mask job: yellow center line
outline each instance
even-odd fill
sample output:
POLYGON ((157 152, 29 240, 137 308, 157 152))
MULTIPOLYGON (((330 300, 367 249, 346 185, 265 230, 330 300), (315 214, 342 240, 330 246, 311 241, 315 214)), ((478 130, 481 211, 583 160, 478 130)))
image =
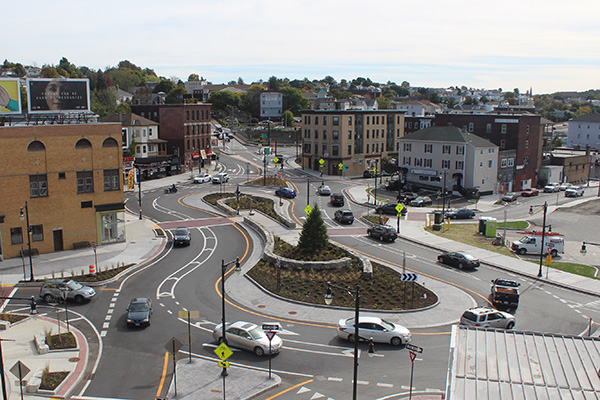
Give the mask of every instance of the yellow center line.
POLYGON ((266 399, 267 400, 271 400, 299 387, 306 384, 310 383, 314 381, 314 379, 311 379, 293 386, 266 399))

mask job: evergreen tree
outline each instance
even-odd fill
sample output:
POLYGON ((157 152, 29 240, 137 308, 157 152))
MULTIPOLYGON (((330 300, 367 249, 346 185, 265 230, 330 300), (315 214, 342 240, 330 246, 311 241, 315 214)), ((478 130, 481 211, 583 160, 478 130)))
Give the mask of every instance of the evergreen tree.
POLYGON ((308 216, 303 226, 298 243, 298 248, 299 248, 308 252, 317 252, 324 249, 328 246, 329 242, 327 230, 321 215, 321 212, 316 204, 308 216))

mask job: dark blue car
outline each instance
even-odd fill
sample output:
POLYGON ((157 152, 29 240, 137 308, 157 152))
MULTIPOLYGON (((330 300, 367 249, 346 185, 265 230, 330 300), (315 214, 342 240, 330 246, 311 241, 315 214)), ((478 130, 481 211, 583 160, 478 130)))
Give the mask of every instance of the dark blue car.
POLYGON ((288 188, 280 188, 275 191, 275 193, 276 195, 281 197, 290 198, 295 198, 297 195, 295 190, 288 188))

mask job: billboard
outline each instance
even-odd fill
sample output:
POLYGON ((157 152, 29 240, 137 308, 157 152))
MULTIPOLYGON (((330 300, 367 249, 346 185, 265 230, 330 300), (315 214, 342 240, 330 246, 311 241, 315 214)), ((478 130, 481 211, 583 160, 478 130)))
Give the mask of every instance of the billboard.
POLYGON ((29 113, 49 113, 90 111, 89 82, 87 79, 28 79, 28 109, 29 113))
POLYGON ((19 79, 0 78, 0 115, 5 114, 21 114, 21 101, 19 79))

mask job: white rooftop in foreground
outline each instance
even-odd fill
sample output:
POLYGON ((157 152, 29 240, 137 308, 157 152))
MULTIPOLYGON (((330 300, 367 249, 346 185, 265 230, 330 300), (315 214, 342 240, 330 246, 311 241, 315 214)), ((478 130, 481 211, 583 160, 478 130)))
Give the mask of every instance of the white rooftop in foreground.
POLYGON ((511 330, 481 329, 454 324, 452 332, 449 367, 445 400, 516 399, 600 399, 600 338, 596 338, 545 333, 515 331, 511 330))

